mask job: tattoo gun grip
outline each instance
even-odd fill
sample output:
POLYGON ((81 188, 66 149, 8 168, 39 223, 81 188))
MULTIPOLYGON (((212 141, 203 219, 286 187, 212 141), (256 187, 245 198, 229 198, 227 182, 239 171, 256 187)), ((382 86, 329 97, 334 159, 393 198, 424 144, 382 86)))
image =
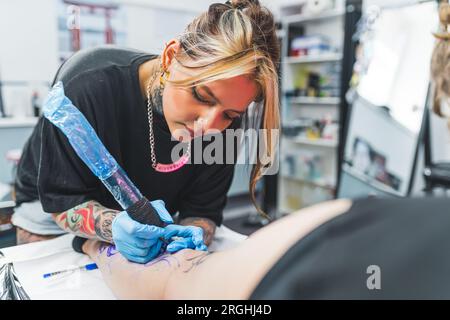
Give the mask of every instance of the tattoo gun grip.
POLYGON ((126 209, 126 211, 130 216, 134 220, 138 222, 143 224, 154 225, 160 227, 164 227, 168 224, 161 220, 158 213, 154 207, 153 207, 148 199, 144 197, 142 198, 126 209))

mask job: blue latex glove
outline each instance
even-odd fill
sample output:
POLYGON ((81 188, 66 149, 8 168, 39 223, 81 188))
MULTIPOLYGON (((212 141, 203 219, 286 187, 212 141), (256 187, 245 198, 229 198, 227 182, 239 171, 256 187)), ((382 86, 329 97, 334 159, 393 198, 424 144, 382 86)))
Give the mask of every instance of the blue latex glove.
POLYGON ((204 244, 203 237, 203 229, 199 227, 193 226, 184 226, 172 224, 165 227, 164 238, 170 241, 172 237, 180 237, 180 239, 173 240, 167 247, 166 251, 173 253, 178 251, 182 249, 186 249, 188 248, 197 250, 206 251, 208 247, 204 244))
MULTIPOLYGON (((131 261, 139 263, 145 263, 157 257, 160 253, 163 243, 162 239, 165 233, 165 229, 152 225, 141 224, 130 217, 126 211, 121 211, 112 222, 112 237, 117 250, 126 258, 131 261)), ((169 224, 173 223, 173 219, 168 212, 162 199, 150 202, 156 210, 162 221, 169 224)))

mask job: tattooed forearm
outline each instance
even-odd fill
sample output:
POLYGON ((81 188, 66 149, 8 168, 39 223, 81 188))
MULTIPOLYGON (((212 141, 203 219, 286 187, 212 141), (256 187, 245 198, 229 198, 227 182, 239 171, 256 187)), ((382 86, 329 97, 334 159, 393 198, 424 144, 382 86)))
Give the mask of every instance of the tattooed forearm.
POLYGON ((210 245, 213 239, 216 227, 216 224, 211 219, 205 218, 193 217, 189 217, 191 218, 186 218, 181 220, 178 224, 188 226, 188 225, 197 226, 203 228, 204 232, 204 241, 206 245, 210 245))
POLYGON ((95 231, 98 237, 104 241, 113 243, 112 234, 112 222, 116 216, 116 215, 120 212, 104 208, 106 209, 103 212, 99 213, 95 219, 95 231))
POLYGON ((111 228, 113 220, 119 211, 112 210, 104 207, 96 201, 88 201, 64 212, 60 214, 55 214, 53 215, 56 222, 62 229, 82 237, 94 239, 97 239, 108 242, 112 242, 112 232, 111 228))
POLYGON ((89 238, 95 238, 96 233, 94 227, 94 213, 98 210, 100 206, 97 202, 91 201, 79 205, 60 214, 55 217, 55 220, 61 228, 77 235, 89 238))

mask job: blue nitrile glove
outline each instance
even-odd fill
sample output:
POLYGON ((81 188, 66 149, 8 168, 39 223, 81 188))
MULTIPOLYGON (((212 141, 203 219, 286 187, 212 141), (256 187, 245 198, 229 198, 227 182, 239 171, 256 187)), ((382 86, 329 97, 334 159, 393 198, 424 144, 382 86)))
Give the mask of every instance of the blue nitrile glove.
POLYGON ((206 251, 208 247, 204 244, 203 235, 203 229, 199 227, 193 226, 183 226, 174 224, 170 224, 163 229, 165 230, 164 237, 165 239, 170 241, 172 237, 179 237, 182 239, 177 239, 172 241, 166 248, 167 252, 173 253, 178 251, 182 249, 186 249, 188 248, 197 250, 206 251))
MULTIPOLYGON (((114 219, 112 223, 112 237, 117 250, 126 258, 131 261, 139 263, 145 263, 153 259, 159 255, 163 242, 161 239, 165 233, 165 229, 152 225, 142 224, 132 219, 126 211, 121 211, 114 219)), ((173 219, 168 212, 162 199, 150 202, 158 213, 162 221, 166 223, 173 223, 173 219)))

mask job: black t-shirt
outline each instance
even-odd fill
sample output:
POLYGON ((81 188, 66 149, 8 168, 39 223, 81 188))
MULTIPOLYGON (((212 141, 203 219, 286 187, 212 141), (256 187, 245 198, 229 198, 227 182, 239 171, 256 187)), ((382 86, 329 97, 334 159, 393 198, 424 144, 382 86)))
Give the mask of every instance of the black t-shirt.
MULTIPOLYGON (((63 81, 65 94, 84 115, 93 127, 101 140, 109 151, 144 195, 150 200, 163 199, 170 214, 179 212, 180 218, 193 217, 208 217, 220 225, 222 221, 222 211, 226 202, 226 195, 233 177, 234 166, 223 164, 188 164, 177 171, 169 173, 160 173, 151 168, 149 137, 149 127, 146 102, 140 91, 138 72, 139 65, 158 56, 133 50, 111 46, 105 46, 92 49, 82 50, 71 57, 60 67, 54 81, 63 81)), ((121 209, 109 192, 77 155, 62 132, 42 116, 24 148, 23 154, 19 164, 15 187, 17 204, 40 199, 44 211, 50 213, 60 213, 88 200, 96 200, 108 208, 121 209)), ((172 140, 168 126, 162 114, 154 112, 155 151, 158 163, 171 163, 171 150, 178 142, 172 140)))
POLYGON ((390 199, 371 198, 355 200, 349 211, 328 221, 297 242, 273 267, 265 276, 252 295, 253 299, 450 299, 450 198, 412 198, 390 199))

